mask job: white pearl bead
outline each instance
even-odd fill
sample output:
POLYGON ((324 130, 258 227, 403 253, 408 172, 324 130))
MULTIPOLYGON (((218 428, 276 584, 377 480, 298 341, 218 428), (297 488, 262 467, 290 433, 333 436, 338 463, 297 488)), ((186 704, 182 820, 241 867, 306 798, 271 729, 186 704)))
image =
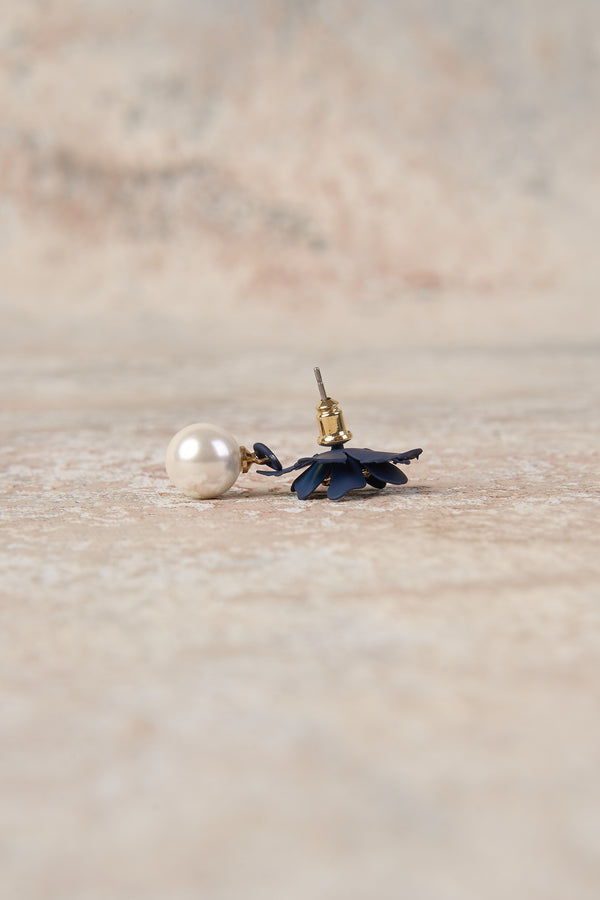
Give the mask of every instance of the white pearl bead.
POLYGON ((173 484, 189 497, 197 499, 205 499, 216 498, 229 489, 236 480, 241 470, 240 445, 233 435, 217 426, 206 423, 196 423, 186 427, 174 435, 169 444, 166 455, 166 467, 167 473, 173 484))

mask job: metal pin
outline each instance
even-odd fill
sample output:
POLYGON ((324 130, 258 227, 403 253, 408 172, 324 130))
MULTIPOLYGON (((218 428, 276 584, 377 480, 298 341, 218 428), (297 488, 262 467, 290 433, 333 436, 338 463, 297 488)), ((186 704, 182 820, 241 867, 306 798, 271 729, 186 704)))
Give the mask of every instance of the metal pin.
POLYGON ((314 372, 321 398, 324 401, 328 399, 324 385, 322 379, 321 373, 319 367, 315 367, 314 372))

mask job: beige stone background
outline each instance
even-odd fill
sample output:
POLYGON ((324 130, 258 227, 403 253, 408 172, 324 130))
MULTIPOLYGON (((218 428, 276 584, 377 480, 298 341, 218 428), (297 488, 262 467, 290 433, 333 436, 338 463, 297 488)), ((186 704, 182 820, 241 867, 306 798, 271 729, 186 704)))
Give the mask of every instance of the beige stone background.
POLYGON ((600 118, 600 7, 595 0, 397 0, 163 0, 0 0, 0 243, 1 365, 0 896, 12 900, 595 900, 600 894, 600 569, 598 545, 600 118), (244 476, 223 499, 201 503, 182 498, 167 482, 162 459, 170 435, 193 420, 217 421, 244 442, 267 441, 286 462, 315 450, 316 363, 361 447, 425 450, 406 487, 300 503, 288 490, 290 480, 244 476))

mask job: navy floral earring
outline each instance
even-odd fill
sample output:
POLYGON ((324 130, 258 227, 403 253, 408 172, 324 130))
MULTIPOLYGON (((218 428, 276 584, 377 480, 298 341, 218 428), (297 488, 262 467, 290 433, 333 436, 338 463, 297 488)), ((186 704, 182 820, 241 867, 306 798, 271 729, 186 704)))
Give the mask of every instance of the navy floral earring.
POLYGON ((385 452, 362 448, 344 448, 344 444, 352 438, 352 433, 346 430, 342 412, 337 402, 328 396, 325 390, 319 368, 315 368, 315 375, 319 389, 321 400, 317 407, 317 416, 320 432, 318 443, 330 448, 325 452, 298 459, 293 465, 277 470, 268 471, 258 470, 259 474, 280 476, 299 469, 306 469, 292 482, 291 489, 302 500, 306 499, 322 484, 327 485, 327 497, 332 500, 339 500, 352 489, 364 488, 367 484, 381 490, 388 484, 405 484, 408 480, 404 472, 397 468, 397 464, 408 465, 419 457, 423 450, 419 448, 404 452, 385 452))

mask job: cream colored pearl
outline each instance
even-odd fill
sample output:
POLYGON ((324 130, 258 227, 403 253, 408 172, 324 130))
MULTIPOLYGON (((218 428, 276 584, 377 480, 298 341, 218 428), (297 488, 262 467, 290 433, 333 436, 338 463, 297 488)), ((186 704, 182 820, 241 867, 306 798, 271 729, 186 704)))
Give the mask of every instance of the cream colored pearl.
POLYGON ((241 470, 240 446, 233 435, 217 426, 206 423, 196 423, 186 427, 174 435, 168 446, 166 456, 166 468, 168 476, 176 487, 189 497, 196 499, 207 499, 219 497, 234 484, 241 470))

